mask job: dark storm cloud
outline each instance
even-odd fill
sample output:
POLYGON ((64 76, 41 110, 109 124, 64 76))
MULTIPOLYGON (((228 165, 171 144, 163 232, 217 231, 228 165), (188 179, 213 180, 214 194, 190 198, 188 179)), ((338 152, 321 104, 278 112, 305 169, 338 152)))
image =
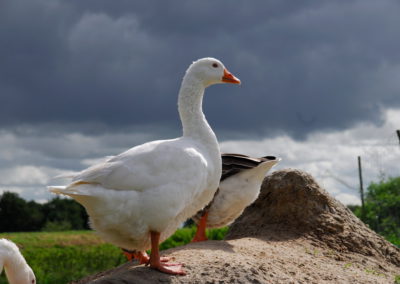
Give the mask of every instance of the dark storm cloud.
POLYGON ((283 131, 299 137, 316 130, 345 128, 359 121, 379 122, 381 109, 387 106, 399 106, 400 39, 397 34, 400 22, 398 1, 262 1, 234 4, 230 1, 207 2, 193 1, 171 1, 167 3, 156 1, 55 1, 45 0, 31 1, 13 0, 0 3, 0 123, 5 127, 19 124, 64 123, 101 123, 113 129, 146 124, 179 127, 176 106, 178 88, 185 69, 195 59, 206 56, 213 56, 221 59, 231 71, 242 80, 243 86, 214 86, 207 91, 204 107, 211 124, 221 133, 258 133, 262 135, 271 132, 283 131))

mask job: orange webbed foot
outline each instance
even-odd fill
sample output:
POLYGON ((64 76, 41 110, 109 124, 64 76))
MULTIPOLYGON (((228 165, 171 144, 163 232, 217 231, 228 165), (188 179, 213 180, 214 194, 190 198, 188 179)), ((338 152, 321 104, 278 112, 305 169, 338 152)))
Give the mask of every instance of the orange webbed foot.
MULTIPOLYGON (((140 252, 135 251, 131 251, 124 249, 122 249, 123 253, 129 262, 135 259, 139 261, 140 264, 144 264, 148 265, 150 260, 150 259, 149 255, 145 252, 139 251, 140 252)), ((163 262, 167 262, 171 260, 171 258, 169 257, 160 257, 160 261, 163 262)))
POLYGON ((161 261, 162 258, 159 255, 159 249, 158 245, 159 245, 160 234, 161 233, 152 231, 150 232, 151 238, 151 244, 152 248, 149 263, 150 267, 161 272, 173 275, 186 275, 186 272, 182 269, 183 265, 179 263, 166 263, 161 261))
POLYGON ((123 254, 124 254, 128 261, 130 261, 134 259, 133 253, 127 251, 123 249, 121 250, 123 250, 123 254))
POLYGON ((146 264, 149 262, 150 258, 146 252, 140 251, 131 251, 124 249, 122 249, 124 254, 128 260, 129 261, 131 261, 135 259, 138 260, 139 264, 146 264))
POLYGON ((183 264, 177 263, 163 263, 160 262, 151 264, 151 262, 150 267, 164 273, 175 275, 186 275, 186 273, 183 269, 183 264))

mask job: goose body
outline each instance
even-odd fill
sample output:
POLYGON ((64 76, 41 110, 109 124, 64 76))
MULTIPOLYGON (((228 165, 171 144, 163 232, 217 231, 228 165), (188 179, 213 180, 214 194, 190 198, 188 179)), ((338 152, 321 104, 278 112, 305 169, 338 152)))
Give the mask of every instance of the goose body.
POLYGON ((259 194, 261 185, 266 174, 270 169, 281 160, 273 156, 268 156, 259 158, 255 158, 239 154, 231 154, 227 153, 222 155, 222 174, 219 188, 216 192, 211 202, 202 210, 191 218, 197 223, 198 227, 194 241, 198 241, 205 240, 205 228, 216 228, 226 226, 230 224, 241 215, 245 208, 255 201, 259 194))
POLYGON ((72 183, 66 186, 50 186, 49 191, 70 196, 85 207, 90 218, 91 227, 105 240, 126 250, 139 252, 140 257, 145 255, 144 250, 151 248, 150 266, 163 272, 175 274, 184 274, 180 267, 175 268, 167 267, 160 263, 158 252, 158 243, 166 239, 186 220, 211 201, 218 186, 221 173, 221 160, 218 142, 202 111, 202 101, 205 88, 210 85, 223 82, 240 83, 240 81, 227 71, 221 62, 213 58, 204 58, 193 63, 186 72, 179 92, 178 107, 183 129, 183 136, 176 139, 153 141, 132 148, 101 163, 84 170, 73 177, 72 183))
POLYGON ((12 241, 5 239, 0 239, 0 275, 4 267, 7 278, 10 284, 35 284, 36 280, 35 276, 30 266, 29 266, 16 245, 12 241))
POLYGON ((160 241, 164 240, 170 236, 188 216, 195 214, 197 210, 209 202, 218 186, 219 175, 221 168, 217 166, 220 161, 211 155, 198 143, 188 138, 179 138, 172 140, 155 141, 138 146, 108 160, 102 164, 94 166, 80 173, 74 177, 72 184, 66 187, 53 187, 52 191, 69 195, 85 207, 90 217, 90 225, 105 240, 124 249, 143 251, 151 247, 150 239, 148 235, 150 231, 161 232, 160 241))

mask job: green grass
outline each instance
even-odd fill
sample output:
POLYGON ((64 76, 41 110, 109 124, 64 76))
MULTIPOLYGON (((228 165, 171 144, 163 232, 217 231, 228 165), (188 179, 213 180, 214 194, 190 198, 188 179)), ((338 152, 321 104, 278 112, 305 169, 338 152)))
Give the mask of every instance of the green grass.
MULTIPOLYGON (((91 274, 115 267, 126 262, 126 260, 120 249, 110 244, 105 243, 91 231, 67 231, 63 232, 43 232, 21 233, 4 233, 0 234, 0 238, 6 238, 15 242, 21 249, 22 253, 34 271, 39 284, 60 284, 67 283, 73 280, 77 280, 91 274)), ((192 239, 195 231, 194 227, 180 229, 172 236, 160 245, 161 250, 186 244, 192 239)), ((220 229, 216 229, 208 230, 207 234, 210 239, 223 239, 227 231, 227 227, 220 229)), ((8 284, 4 272, 0 277, 0 284, 8 284)))
MULTIPOLYGON (((101 240, 91 231, 68 231, 64 232, 44 232, 22 233, 0 234, 0 238, 6 238, 12 240, 21 247, 21 251, 27 261, 34 271, 39 284, 56 283, 68 283, 69 281, 78 279, 90 274, 106 269, 114 267, 125 262, 125 260, 120 250, 116 247, 105 243, 101 240)), ((0 278, 0 284, 5 284, 8 282, 3 274, 0 278)))
MULTIPOLYGON (((194 227, 188 227, 177 230, 174 235, 173 235, 168 239, 161 244, 160 245, 160 249, 163 250, 174 247, 181 246, 190 242, 194 235, 196 230, 196 227, 192 226, 194 227)), ((228 231, 228 227, 224 227, 226 228, 216 229, 207 229, 207 237, 212 240, 220 240, 224 239, 225 236, 228 231)))

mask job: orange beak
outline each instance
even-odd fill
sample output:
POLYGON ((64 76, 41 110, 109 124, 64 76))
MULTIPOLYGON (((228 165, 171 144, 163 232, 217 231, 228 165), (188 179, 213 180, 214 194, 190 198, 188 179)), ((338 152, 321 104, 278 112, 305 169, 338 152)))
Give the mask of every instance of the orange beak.
POLYGON ((241 81, 232 74, 226 69, 224 69, 224 74, 222 78, 222 82, 229 83, 237 84, 241 84, 241 81))

